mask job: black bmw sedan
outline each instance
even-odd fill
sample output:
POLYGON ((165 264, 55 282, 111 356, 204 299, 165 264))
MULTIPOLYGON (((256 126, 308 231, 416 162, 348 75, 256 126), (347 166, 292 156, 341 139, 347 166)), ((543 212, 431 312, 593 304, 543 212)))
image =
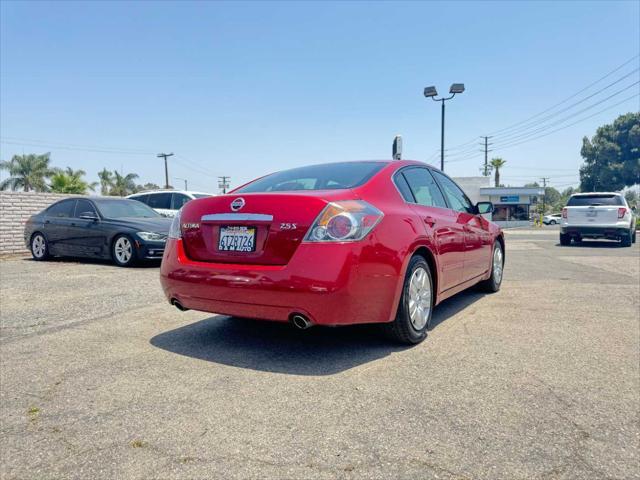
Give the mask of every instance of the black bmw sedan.
POLYGON ((66 256, 111 259, 119 266, 130 266, 141 260, 161 259, 172 219, 164 218, 146 205, 138 201, 119 198, 97 197, 91 198, 64 199, 53 204, 43 211, 33 216, 26 222, 24 235, 25 241, 35 260, 44 260, 51 256, 66 256))

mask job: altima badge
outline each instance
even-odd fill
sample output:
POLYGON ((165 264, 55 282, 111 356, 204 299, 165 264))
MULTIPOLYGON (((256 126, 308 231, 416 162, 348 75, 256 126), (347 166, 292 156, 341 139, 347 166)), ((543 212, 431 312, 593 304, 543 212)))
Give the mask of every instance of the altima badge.
POLYGON ((245 200, 241 197, 235 199, 231 202, 230 207, 232 211, 237 211, 243 208, 245 204, 245 200))

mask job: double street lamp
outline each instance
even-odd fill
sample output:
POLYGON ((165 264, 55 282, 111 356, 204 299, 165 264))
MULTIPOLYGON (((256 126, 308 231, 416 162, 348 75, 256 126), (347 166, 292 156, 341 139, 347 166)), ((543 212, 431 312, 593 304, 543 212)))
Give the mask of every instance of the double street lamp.
POLYGON ((435 86, 426 87, 424 90, 424 96, 433 100, 441 102, 441 163, 440 167, 443 172, 444 170, 444 139, 445 117, 445 101, 452 99, 458 93, 463 93, 465 89, 464 84, 460 83, 455 83, 451 85, 449 92, 451 95, 448 97, 436 98, 438 94, 435 86))

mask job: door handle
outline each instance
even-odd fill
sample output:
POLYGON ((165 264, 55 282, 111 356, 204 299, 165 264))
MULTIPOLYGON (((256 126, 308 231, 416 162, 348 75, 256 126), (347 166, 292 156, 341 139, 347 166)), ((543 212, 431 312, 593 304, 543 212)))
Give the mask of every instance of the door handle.
POLYGON ((436 222, 434 218, 430 216, 425 216, 423 219, 425 223, 431 227, 433 227, 434 226, 436 222))

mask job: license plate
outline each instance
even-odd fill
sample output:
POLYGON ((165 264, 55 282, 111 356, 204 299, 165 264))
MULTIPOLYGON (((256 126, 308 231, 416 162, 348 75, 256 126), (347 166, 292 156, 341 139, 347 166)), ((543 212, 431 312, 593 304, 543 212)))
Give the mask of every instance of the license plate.
POLYGON ((587 210, 586 215, 588 217, 597 217, 597 210, 587 210))
POLYGON ((237 226, 224 226, 220 228, 218 248, 221 251, 250 252, 255 251, 255 243, 256 231, 255 227, 237 226))

